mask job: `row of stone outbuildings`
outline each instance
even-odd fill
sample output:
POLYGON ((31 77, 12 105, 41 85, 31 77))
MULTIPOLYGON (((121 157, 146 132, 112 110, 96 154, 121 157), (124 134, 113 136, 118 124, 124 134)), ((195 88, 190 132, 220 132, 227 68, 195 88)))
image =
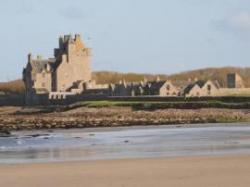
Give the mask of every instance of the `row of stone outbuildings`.
POLYGON ((109 96, 151 96, 174 97, 206 97, 227 96, 246 95, 250 95, 250 88, 246 88, 242 79, 237 73, 231 73, 227 75, 226 82, 227 86, 223 87, 217 82, 219 81, 203 80, 173 81, 169 80, 165 81, 157 79, 156 81, 144 81, 136 83, 127 83, 126 81, 122 81, 118 84, 113 84, 109 85, 109 96))
POLYGON ((245 88, 243 81, 238 74, 228 74, 227 79, 227 86, 223 87, 216 81, 206 80, 194 80, 180 81, 162 80, 158 79, 154 81, 149 81, 133 82, 129 83, 124 80, 116 84, 105 84, 99 85, 95 83, 95 81, 84 82, 80 81, 73 85, 68 92, 49 92, 49 100, 61 100, 66 99, 70 97, 84 96, 93 98, 106 97, 137 97, 141 96, 152 97, 214 97, 227 96, 246 95, 250 95, 250 88, 245 88))
POLYGON ((109 96, 135 96, 150 96, 173 97, 178 97, 182 96, 189 97, 214 96, 216 96, 218 92, 219 86, 218 84, 211 81, 193 81, 195 82, 187 81, 181 81, 177 82, 173 81, 167 81, 155 80, 157 81, 153 81, 134 83, 127 83, 123 81, 118 84, 111 84, 109 87, 109 96))
POLYGON ((59 104, 65 104, 88 99, 102 99, 110 97, 117 97, 121 98, 132 97, 184 97, 188 98, 193 97, 210 97, 237 96, 250 95, 250 88, 245 88, 242 79, 237 75, 235 73, 233 77, 232 74, 228 76, 227 83, 227 87, 221 87, 217 81, 206 80, 208 81, 200 80, 177 81, 165 80, 145 81, 128 83, 125 81, 120 81, 120 83, 114 84, 105 84, 99 85, 92 81, 86 82, 80 81, 76 83, 71 87, 69 91, 65 92, 50 92, 42 94, 37 94, 37 102, 32 104, 46 104, 50 103, 59 104))
POLYGON ((152 81, 145 81, 128 83, 124 80, 119 83, 115 84, 111 84, 99 85, 94 82, 96 81, 91 81, 87 83, 80 82, 73 87, 72 87, 70 92, 52 92, 48 95, 50 99, 65 99, 69 95, 79 95, 95 97, 101 96, 122 97, 132 97, 143 96, 166 97, 192 97, 213 96, 217 96, 220 88, 218 84, 209 80, 207 81, 174 81, 166 80, 158 80, 152 81))

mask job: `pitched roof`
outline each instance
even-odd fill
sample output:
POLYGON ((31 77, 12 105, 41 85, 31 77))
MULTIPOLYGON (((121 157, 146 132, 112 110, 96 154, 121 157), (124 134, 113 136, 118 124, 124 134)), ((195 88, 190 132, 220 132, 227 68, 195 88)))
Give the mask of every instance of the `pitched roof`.
POLYGON ((213 83, 217 89, 221 88, 221 85, 220 84, 217 80, 213 82, 213 83))
MULTIPOLYGON (((195 85, 197 85, 201 88, 209 81, 199 80, 194 83, 190 84, 184 89, 184 93, 188 93, 192 90, 195 85)), ((217 88, 218 88, 216 84, 214 84, 217 88)))
POLYGON ((153 82, 149 82, 150 86, 150 89, 153 90, 158 90, 167 82, 165 81, 151 81, 153 82))
POLYGON ((173 84, 172 85, 178 88, 185 88, 189 85, 194 83, 191 81, 186 80, 185 82, 185 80, 177 81, 171 81, 171 80, 169 81, 173 84))
POLYGON ((145 86, 140 82, 135 82, 133 83, 127 83, 127 87, 133 88, 136 89, 134 88, 139 88, 145 86))
POLYGON ((185 89, 184 88, 184 93, 189 93, 193 88, 196 84, 195 83, 187 85, 185 89))
POLYGON ((31 62, 32 70, 33 72, 37 73, 41 73, 45 68, 46 64, 48 64, 48 61, 46 60, 34 60, 31 62))
POLYGON ((55 59, 34 59, 36 60, 32 60, 30 64, 31 64, 32 70, 34 73, 40 73, 45 69, 47 64, 50 64, 55 62, 55 59))
POLYGON ((196 84, 201 88, 208 82, 203 80, 199 80, 194 83, 196 84))

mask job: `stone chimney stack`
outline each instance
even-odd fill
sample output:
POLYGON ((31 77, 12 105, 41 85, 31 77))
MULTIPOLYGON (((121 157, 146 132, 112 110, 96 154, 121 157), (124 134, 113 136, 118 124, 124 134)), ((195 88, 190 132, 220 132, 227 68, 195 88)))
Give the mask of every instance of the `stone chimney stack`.
POLYGON ((51 67, 50 64, 47 64, 46 68, 49 73, 51 71, 51 67))
POLYGON ((28 62, 30 63, 32 60, 32 54, 30 52, 28 55, 28 62))
POLYGON ((37 59, 40 60, 42 59, 42 55, 37 55, 37 59))
POLYGON ((76 42, 77 40, 81 41, 81 35, 79 34, 75 34, 75 38, 76 42))
POLYGON ((159 76, 157 76, 156 82, 160 82, 160 80, 161 80, 159 76))
POLYGON ((66 43, 70 43, 68 42, 72 41, 72 35, 64 35, 64 42, 66 43))
POLYGON ((81 39, 81 35, 80 34, 76 34, 75 36, 75 40, 76 48, 77 50, 81 50, 85 48, 84 44, 81 39))
POLYGON ((64 40, 63 36, 60 36, 59 39, 59 48, 62 49, 63 49, 64 44, 64 40))
POLYGON ((124 78, 122 82, 126 87, 127 84, 125 79, 124 78))

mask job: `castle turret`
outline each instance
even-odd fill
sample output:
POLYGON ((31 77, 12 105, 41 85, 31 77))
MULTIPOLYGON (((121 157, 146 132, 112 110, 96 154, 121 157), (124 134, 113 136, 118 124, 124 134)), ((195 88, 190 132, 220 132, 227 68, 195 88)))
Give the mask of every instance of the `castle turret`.
POLYGON ((57 81, 55 85, 57 91, 64 91, 71 87, 73 82, 77 81, 81 81, 88 82, 91 80, 91 51, 90 49, 85 47, 83 42, 81 40, 81 35, 77 34, 73 37, 70 35, 65 35, 62 39, 60 36, 60 38, 59 44, 63 45, 58 47, 60 48, 55 50, 55 51, 57 55, 55 56, 57 60, 56 65, 58 63, 56 71, 55 69, 56 77, 56 81, 57 81))
POLYGON ((64 35, 64 43, 68 43, 71 39, 72 41, 72 35, 64 35))
POLYGON ((79 50, 86 48, 85 47, 81 39, 81 36, 78 34, 75 35, 75 39, 76 49, 79 50))
POLYGON ((75 34, 75 41, 82 43, 81 39, 81 35, 79 34, 75 34))
POLYGON ((64 40, 63 36, 60 36, 59 39, 59 48, 62 49, 64 48, 64 40))

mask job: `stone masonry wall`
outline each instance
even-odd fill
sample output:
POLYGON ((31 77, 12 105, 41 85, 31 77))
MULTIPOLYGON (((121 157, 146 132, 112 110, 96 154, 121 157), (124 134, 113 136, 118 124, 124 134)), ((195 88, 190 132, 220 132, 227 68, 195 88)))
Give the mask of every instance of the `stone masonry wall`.
POLYGON ((51 88, 52 83, 52 79, 51 74, 50 72, 45 72, 41 73, 37 73, 36 76, 36 80, 34 84, 35 89, 36 88, 45 89, 49 92, 51 92, 52 86, 51 88))
POLYGON ((89 82, 91 79, 91 53, 90 49, 78 50, 76 50, 73 46, 69 52, 70 53, 68 58, 63 57, 63 61, 59 66, 56 71, 57 83, 57 91, 65 91, 70 87, 72 86, 74 82, 79 81, 84 81, 89 82))
POLYGON ((234 89, 228 88, 220 88, 215 96, 250 96, 250 88, 232 88, 234 89))

